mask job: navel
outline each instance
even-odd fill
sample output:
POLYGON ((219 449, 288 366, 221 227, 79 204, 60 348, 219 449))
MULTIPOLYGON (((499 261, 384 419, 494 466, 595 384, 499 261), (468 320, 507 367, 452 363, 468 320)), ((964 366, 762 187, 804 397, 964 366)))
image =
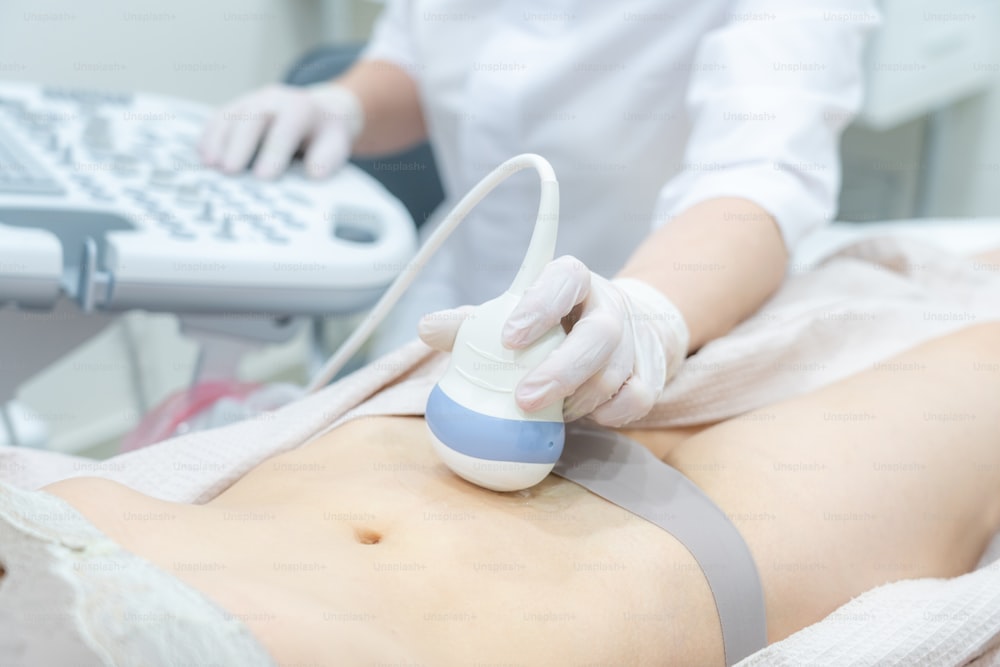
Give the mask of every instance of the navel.
POLYGON ((355 527, 354 530, 355 539, 361 544, 366 545, 372 545, 379 544, 382 539, 382 534, 369 528, 361 527, 355 527))

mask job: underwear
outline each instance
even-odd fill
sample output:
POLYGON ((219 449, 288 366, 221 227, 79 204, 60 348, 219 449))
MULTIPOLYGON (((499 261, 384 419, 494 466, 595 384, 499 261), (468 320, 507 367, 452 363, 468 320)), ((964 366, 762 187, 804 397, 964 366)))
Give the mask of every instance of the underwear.
POLYGON ((176 578, 119 546, 61 498, 40 491, 28 492, 0 483, 0 563, 4 570, 0 583, 0 664, 11 667, 30 667, 54 665, 96 666, 165 665, 237 665, 273 667, 274 662, 243 622, 176 578))
POLYGON ((666 531, 678 540, 695 558, 709 584, 720 619, 726 664, 731 665, 767 646, 766 613, 762 586, 753 557, 740 533, 721 509, 691 481, 676 469, 661 461, 640 444, 616 432, 575 423, 567 424, 566 444, 553 472, 666 531))

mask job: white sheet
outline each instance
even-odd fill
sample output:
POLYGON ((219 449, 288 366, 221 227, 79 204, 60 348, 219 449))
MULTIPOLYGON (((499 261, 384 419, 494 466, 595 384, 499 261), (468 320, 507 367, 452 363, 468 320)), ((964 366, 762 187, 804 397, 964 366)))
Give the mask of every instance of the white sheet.
POLYGON ((792 271, 800 273, 816 264, 817 259, 831 254, 848 243, 875 236, 888 235, 915 239, 938 246, 953 253, 967 255, 994 248, 1000 248, 1000 219, 989 218, 967 219, 950 219, 929 218, 921 219, 856 223, 836 222, 806 237, 797 247, 792 259, 792 271))

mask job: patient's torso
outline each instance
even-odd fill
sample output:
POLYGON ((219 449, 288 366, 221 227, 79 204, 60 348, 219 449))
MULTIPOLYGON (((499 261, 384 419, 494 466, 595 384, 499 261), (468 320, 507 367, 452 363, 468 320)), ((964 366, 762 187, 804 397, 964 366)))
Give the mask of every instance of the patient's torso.
POLYGON ((710 592, 693 558, 669 534, 554 475, 530 491, 502 494, 484 491, 457 478, 433 456, 422 419, 380 418, 352 421, 313 443, 264 462, 207 505, 185 506, 153 501, 121 487, 99 482, 99 495, 65 494, 88 518, 124 546, 190 584, 245 621, 277 661, 316 664, 555 664, 568 665, 709 663, 721 660, 719 628, 710 592))

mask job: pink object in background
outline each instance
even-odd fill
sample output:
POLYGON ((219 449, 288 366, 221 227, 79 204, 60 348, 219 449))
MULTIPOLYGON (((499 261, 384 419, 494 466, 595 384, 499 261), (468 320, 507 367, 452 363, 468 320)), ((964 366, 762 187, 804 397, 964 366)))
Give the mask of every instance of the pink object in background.
POLYGON ((243 383, 233 380, 213 380, 203 382, 181 391, 174 393, 145 415, 138 425, 122 439, 121 452, 135 450, 192 430, 190 422, 223 398, 243 399, 259 388, 259 384, 243 383))
POLYGON ((244 420, 281 407, 303 396, 303 389, 295 385, 283 383, 263 385, 232 380, 206 380, 188 389, 175 393, 147 414, 135 428, 123 438, 121 452, 128 452, 186 433, 213 428, 244 420))

